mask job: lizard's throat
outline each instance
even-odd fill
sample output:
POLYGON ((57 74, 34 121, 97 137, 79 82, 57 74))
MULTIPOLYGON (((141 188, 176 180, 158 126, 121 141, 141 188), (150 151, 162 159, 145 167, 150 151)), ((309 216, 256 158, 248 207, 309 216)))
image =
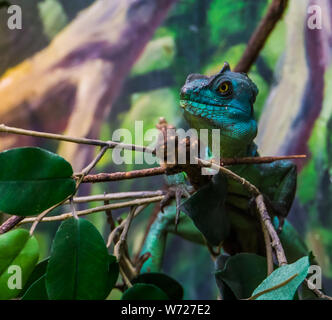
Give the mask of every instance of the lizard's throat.
POLYGON ((230 158, 247 156, 248 148, 252 143, 257 133, 257 122, 253 119, 229 119, 224 116, 224 121, 211 121, 198 117, 194 117, 186 112, 184 114, 185 118, 189 123, 192 128, 196 129, 199 138, 204 145, 209 147, 210 152, 216 157, 223 158, 230 158))

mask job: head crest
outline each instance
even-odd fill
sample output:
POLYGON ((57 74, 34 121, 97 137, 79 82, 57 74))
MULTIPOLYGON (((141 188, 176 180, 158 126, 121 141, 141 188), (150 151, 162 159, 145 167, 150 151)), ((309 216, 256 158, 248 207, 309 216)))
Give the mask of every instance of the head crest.
POLYGON ((220 70, 219 74, 223 73, 227 71, 231 71, 230 66, 228 62, 224 62, 224 64, 221 70, 220 70))

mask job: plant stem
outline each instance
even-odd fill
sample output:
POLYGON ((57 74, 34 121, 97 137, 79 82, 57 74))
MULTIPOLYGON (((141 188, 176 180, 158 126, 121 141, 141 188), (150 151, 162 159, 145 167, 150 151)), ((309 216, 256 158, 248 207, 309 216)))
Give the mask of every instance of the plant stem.
POLYGON ((115 147, 128 150, 133 150, 142 152, 155 153, 154 150, 147 147, 121 143, 112 141, 104 141, 95 139, 81 138, 77 138, 69 136, 58 134, 48 133, 22 129, 14 127, 10 127, 0 123, 0 132, 10 133, 15 134, 37 137, 50 139, 63 141, 80 144, 84 144, 104 147, 105 146, 111 149, 115 147))
MULTIPOLYGON (((134 206, 137 205, 149 204, 150 203, 159 202, 165 197, 163 196, 157 196, 157 197, 138 199, 130 201, 124 202, 115 203, 101 206, 89 209, 78 211, 77 212, 77 216, 82 216, 91 214, 103 211, 110 209, 116 209, 134 206)), ((72 217, 72 212, 68 212, 60 215, 50 217, 46 217, 41 220, 41 221, 45 222, 60 221, 65 220, 71 217, 72 217)), ((19 223, 21 226, 21 224, 32 223, 37 219, 36 217, 32 217, 30 218, 26 218, 19 223)))

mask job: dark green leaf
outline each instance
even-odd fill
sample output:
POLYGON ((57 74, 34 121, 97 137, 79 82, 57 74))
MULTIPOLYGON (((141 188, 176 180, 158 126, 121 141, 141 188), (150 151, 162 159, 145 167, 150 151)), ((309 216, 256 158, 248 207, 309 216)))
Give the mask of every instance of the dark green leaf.
POLYGON ((115 285, 118 278, 119 272, 119 266, 115 256, 111 255, 109 257, 109 280, 108 278, 109 284, 109 289, 107 289, 109 293, 112 290, 115 285))
POLYGON ((8 280, 11 284, 12 279, 14 284, 19 284, 15 278, 19 279, 22 275, 22 287, 24 286, 33 270, 38 260, 39 254, 39 248, 38 243, 35 237, 30 237, 29 232, 24 229, 16 229, 1 235, 0 236, 0 300, 15 298, 20 292, 21 288, 14 289, 10 289, 8 285, 8 280), (9 270, 10 266, 15 269, 17 265, 20 269, 9 270), (7 272, 11 270, 11 273, 7 272))
MULTIPOLYGON (((216 283, 219 289, 220 295, 222 300, 237 300, 236 296, 235 295, 231 289, 222 278, 221 276, 216 273, 215 275, 216 283)), ((217 272, 225 269, 226 262, 230 259, 229 255, 220 254, 217 259, 215 263, 217 272)))
MULTIPOLYGON (((252 292, 266 277, 267 273, 266 258, 250 253, 241 253, 230 257, 226 260, 222 261, 218 258, 218 269, 215 275, 219 288, 226 284, 229 289, 233 292, 237 299, 242 299, 250 297, 252 292)), ((227 296, 231 297, 229 291, 227 296)))
POLYGON ((260 296, 255 299, 258 300, 292 300, 294 297, 296 291, 307 275, 309 267, 309 259, 307 256, 300 259, 292 264, 282 266, 277 269, 266 278, 254 291, 252 295, 253 296, 257 294, 270 288, 273 288, 281 284, 285 283, 286 284, 269 292, 267 292, 260 296), (290 282, 284 283, 289 280, 290 282))
POLYGON ((227 192, 227 187, 226 178, 220 174, 216 174, 209 183, 200 189, 181 205, 180 209, 188 215, 193 221, 195 225, 202 233, 211 245, 219 245, 227 236, 229 232, 230 224, 225 208, 225 203, 227 192))
POLYGON ((32 284, 28 289, 24 295, 23 294, 22 300, 48 300, 45 283, 45 275, 44 275, 41 277, 32 284))
MULTIPOLYGON (((280 239, 285 252, 285 254, 289 263, 292 263, 304 256, 309 255, 309 251, 306 245, 301 237, 291 224, 286 220, 285 221, 282 231, 279 236, 280 239)), ((274 224, 277 228, 278 224, 275 218, 274 223, 274 224)))
POLYGON ((97 229, 88 220, 71 218, 61 224, 56 234, 52 247, 51 256, 48 265, 46 275, 46 287, 48 295, 50 299, 85 299, 94 300, 105 299, 110 291, 110 286, 111 282, 109 272, 110 267, 109 265, 110 259, 103 239, 97 229))
POLYGON ((183 297, 183 289, 181 285, 175 280, 167 275, 162 273, 145 273, 141 274, 132 281, 133 285, 135 283, 139 283, 152 284, 164 291, 171 300, 181 300, 183 297))
POLYGON ((49 258, 47 258, 42 261, 38 263, 34 269, 25 285, 19 295, 20 297, 24 296, 24 295, 30 287, 31 286, 38 280, 43 276, 45 275, 47 266, 48 264, 49 258))
POLYGON ((122 297, 122 300, 167 300, 169 299, 166 293, 156 286, 152 284, 148 284, 136 283, 130 288, 125 291, 122 297))
POLYGON ((11 214, 26 216, 38 214, 55 204, 60 202, 75 192, 75 182, 72 177, 73 171, 71 165, 61 157, 48 151, 38 148, 26 147, 24 148, 17 148, 5 151, 0 153, 0 164, 1 168, 0 175, 0 210, 6 213, 11 214))

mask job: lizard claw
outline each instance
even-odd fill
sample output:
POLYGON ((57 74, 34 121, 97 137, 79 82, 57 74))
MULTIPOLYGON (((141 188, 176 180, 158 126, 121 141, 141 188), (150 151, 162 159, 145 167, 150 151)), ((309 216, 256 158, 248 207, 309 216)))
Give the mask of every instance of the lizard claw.
POLYGON ((169 189, 165 195, 165 196, 163 200, 161 200, 160 205, 160 209, 163 214, 164 212, 164 208, 169 205, 174 198, 175 198, 175 194, 174 189, 173 191, 170 187, 169 189))
MULTIPOLYGON (((275 203, 272 202, 268 197, 264 196, 264 200, 267 208, 267 210, 272 217, 275 216, 278 218, 278 222, 279 222, 277 230, 276 230, 279 235, 282 231, 287 214, 287 212, 283 206, 282 208, 282 205, 275 203)), ((253 196, 249 201, 249 212, 253 215, 254 215, 257 209, 256 208, 256 204, 255 199, 253 196)))
POLYGON ((183 184, 178 184, 180 185, 174 185, 169 187, 167 194, 166 194, 164 199, 160 202, 160 206, 161 212, 165 213, 164 212, 164 208, 171 203, 171 202, 174 198, 176 202, 176 209, 175 226, 175 230, 177 230, 177 226, 179 221, 180 211, 181 199, 184 197, 188 198, 190 195, 187 185, 183 184))

